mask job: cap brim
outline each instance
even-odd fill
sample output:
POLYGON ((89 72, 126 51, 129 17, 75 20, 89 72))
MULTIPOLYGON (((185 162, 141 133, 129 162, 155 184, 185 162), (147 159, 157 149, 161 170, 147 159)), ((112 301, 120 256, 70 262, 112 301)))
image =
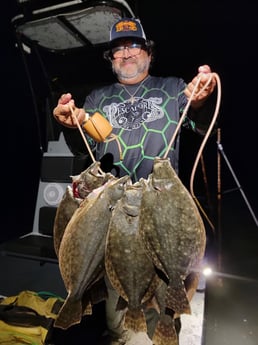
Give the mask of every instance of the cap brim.
POLYGON ((145 44, 146 42, 147 41, 143 38, 134 36, 124 36, 126 37, 121 37, 114 39, 109 43, 111 47, 116 45, 119 44, 120 41, 133 40, 131 41, 142 43, 140 44, 145 44))

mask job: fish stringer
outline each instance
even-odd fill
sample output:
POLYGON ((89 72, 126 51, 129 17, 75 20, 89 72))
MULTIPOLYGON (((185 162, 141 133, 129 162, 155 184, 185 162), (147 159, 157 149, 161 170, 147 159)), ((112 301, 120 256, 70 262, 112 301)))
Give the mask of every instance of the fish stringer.
POLYGON ((200 91, 196 95, 196 90, 200 83, 201 76, 199 76, 186 105, 186 106, 180 119, 173 135, 170 141, 167 149, 163 157, 164 159, 168 157, 167 156, 171 148, 185 118, 189 108, 192 100, 194 96, 200 94, 206 87, 210 82, 213 76, 215 77, 217 82, 217 98, 216 105, 212 119, 207 131, 203 139, 196 157, 193 167, 190 179, 190 191, 191 195, 202 213, 210 225, 214 232, 215 228, 213 224, 199 202, 194 193, 193 182, 194 184, 194 179, 197 167, 207 141, 213 128, 218 116, 221 100, 221 83, 218 74, 212 73, 210 77, 200 91))

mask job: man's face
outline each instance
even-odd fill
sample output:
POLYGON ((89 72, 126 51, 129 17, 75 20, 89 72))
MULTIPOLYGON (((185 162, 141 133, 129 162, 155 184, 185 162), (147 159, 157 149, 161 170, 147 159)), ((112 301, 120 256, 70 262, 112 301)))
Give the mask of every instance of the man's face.
POLYGON ((115 46, 111 49, 112 63, 112 67, 114 72, 118 77, 118 79, 128 79, 137 77, 137 75, 147 71, 147 73, 150 65, 151 57, 148 53, 147 49, 145 44, 139 41, 130 39, 124 39, 118 41, 115 46))

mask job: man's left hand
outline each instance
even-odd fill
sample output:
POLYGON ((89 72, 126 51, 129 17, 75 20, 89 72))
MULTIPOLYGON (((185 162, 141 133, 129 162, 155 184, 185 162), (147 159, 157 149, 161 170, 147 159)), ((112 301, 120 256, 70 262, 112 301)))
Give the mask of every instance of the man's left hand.
POLYGON ((194 89, 195 89, 194 95, 192 97, 191 105, 193 108, 197 108, 201 106, 207 98, 211 95, 215 88, 216 84, 216 79, 208 65, 203 65, 198 68, 198 73, 193 79, 187 86, 184 92, 188 100, 191 96, 194 89), (197 81, 198 82, 198 86, 196 86, 197 81))

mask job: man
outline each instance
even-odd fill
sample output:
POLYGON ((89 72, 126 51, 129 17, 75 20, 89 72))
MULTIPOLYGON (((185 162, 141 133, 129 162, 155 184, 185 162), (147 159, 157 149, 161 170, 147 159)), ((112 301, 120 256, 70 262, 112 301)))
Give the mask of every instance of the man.
MULTIPOLYGON (((149 72, 153 57, 153 42, 147 39, 141 24, 139 20, 132 18, 122 18, 113 25, 110 32, 110 38, 109 49, 104 55, 111 63, 113 71, 117 78, 118 82, 92 91, 86 98, 83 109, 76 107, 72 95, 68 93, 61 96, 53 113, 58 122, 68 127, 77 127, 75 116, 82 127, 87 119, 86 112, 91 116, 98 111, 109 121, 112 127, 112 132, 118 140, 107 140, 96 143, 95 159, 100 161, 108 156, 112 170, 117 176, 130 175, 133 182, 137 181, 141 178, 147 178, 152 171, 154 157, 162 157, 165 153, 188 100, 191 96, 191 104, 183 125, 203 135, 209 126, 211 114, 206 111, 209 104, 208 99, 216 87, 216 79, 207 65, 199 67, 198 74, 188 85, 180 78, 172 77, 163 78, 151 76, 149 72)), ((124 313, 115 311, 116 302, 118 297, 107 280, 110 296, 106 303, 107 323, 110 332, 118 341, 111 344, 125 344, 122 322, 124 313)), ((179 136, 178 134, 176 140, 169 152, 168 156, 174 168, 178 173, 179 136)), ((152 316, 146 315, 147 319, 153 320, 148 323, 150 338, 156 322, 152 316)))

